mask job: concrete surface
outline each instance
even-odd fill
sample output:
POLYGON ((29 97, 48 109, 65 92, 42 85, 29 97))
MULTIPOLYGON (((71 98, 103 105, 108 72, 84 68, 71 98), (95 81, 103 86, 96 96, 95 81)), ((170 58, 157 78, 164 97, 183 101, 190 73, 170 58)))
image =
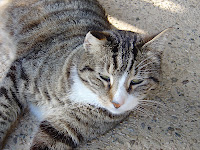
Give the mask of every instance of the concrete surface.
MULTIPOLYGON (((130 117, 116 128, 105 135, 98 138, 93 141, 82 146, 81 149, 106 149, 111 150, 115 149, 132 150, 139 150, 143 149, 154 150, 158 149, 167 150, 196 150, 200 149, 200 65, 200 29, 199 25, 200 21, 200 0, 99 0, 106 10, 112 23, 121 29, 129 29, 133 31, 137 31, 143 33, 155 33, 168 27, 174 27, 174 30, 170 33, 164 46, 163 69, 163 79, 160 86, 149 98, 162 104, 145 107, 144 112, 133 112, 130 117)), ((26 149, 30 144, 32 137, 32 132, 35 128, 37 121, 34 117, 29 114, 26 114, 21 121, 18 128, 15 131, 10 137, 5 149, 15 149, 19 150, 26 149)))

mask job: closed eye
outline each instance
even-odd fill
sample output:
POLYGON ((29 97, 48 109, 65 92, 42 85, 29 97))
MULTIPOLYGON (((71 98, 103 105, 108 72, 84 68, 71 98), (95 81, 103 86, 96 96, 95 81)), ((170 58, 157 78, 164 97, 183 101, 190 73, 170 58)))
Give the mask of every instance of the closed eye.
POLYGON ((133 79, 132 81, 131 79, 130 85, 135 85, 140 84, 144 81, 140 79, 133 79))
POLYGON ((100 78, 105 81, 108 82, 110 82, 110 77, 102 75, 100 75, 100 78))

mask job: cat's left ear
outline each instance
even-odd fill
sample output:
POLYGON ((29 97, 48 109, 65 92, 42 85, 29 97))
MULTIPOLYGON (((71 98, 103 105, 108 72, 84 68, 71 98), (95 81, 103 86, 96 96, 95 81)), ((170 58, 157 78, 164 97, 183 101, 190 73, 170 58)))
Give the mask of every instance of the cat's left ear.
POLYGON ((101 49, 102 45, 104 45, 107 40, 107 38, 106 38, 108 35, 106 33, 98 31, 91 31, 87 33, 83 44, 85 50, 88 51, 99 51, 101 49))
POLYGON ((143 37, 140 41, 136 43, 136 47, 138 47, 138 48, 143 50, 144 49, 151 49, 151 46, 154 50, 158 51, 162 51, 164 46, 164 42, 166 41, 166 37, 168 34, 173 28, 169 27, 171 28, 168 28, 156 34, 149 36, 143 37))

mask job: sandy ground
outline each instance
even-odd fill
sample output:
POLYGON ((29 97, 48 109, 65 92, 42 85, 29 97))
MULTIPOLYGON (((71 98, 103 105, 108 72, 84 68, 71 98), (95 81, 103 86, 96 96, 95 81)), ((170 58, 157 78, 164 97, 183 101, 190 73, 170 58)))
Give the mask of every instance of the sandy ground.
MULTIPOLYGON (((200 29, 199 24, 200 4, 200 0, 100 0, 100 2, 104 7, 109 15, 110 21, 117 27, 121 29, 127 29, 146 34, 156 33, 161 30, 172 26, 175 29, 170 33, 164 46, 163 66, 163 79, 158 90, 154 91, 150 97, 150 99, 154 100, 166 106, 158 105, 154 105, 150 108, 146 108, 145 112, 133 112, 130 117, 116 128, 105 135, 100 137, 89 143, 82 145, 81 149, 106 149, 111 150, 115 149, 132 150, 139 150, 143 149, 154 150, 158 149, 169 150, 191 150, 196 150, 200 149, 200 79, 200 29)), ((28 149, 28 147, 32 138, 32 132, 35 128, 37 124, 37 120, 28 113, 24 116, 15 132, 10 136, 5 149, 18 149, 16 150, 28 149)))

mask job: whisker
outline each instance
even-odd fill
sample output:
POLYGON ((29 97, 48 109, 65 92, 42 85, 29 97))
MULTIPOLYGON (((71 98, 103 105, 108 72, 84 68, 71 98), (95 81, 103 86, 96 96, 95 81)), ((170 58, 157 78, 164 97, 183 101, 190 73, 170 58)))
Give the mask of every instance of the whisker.
POLYGON ((139 63, 136 67, 137 68, 141 65, 147 60, 155 56, 157 54, 155 53, 151 55, 139 63))
POLYGON ((151 103, 140 103, 141 106, 150 106, 148 107, 159 106, 157 104, 151 103))
POLYGON ((152 100, 139 100, 139 103, 141 104, 140 102, 142 102, 142 104, 146 103, 151 103, 163 106, 163 107, 167 108, 166 105, 163 104, 163 103, 152 100))
POLYGON ((135 108, 135 110, 141 112, 143 114, 147 115, 146 112, 141 109, 137 108, 135 108))
POLYGON ((148 70, 142 70, 138 71, 138 73, 142 72, 146 72, 155 71, 159 71, 156 69, 150 69, 148 70))
MULTIPOLYGON (((156 70, 140 70, 139 72, 138 70, 137 76, 139 76, 143 75, 142 78, 144 78, 144 75, 148 75, 148 74, 158 71, 156 70)), ((146 76, 146 78, 147 78, 147 77, 146 76)))
POLYGON ((152 117, 150 115, 153 115, 154 114, 143 107, 139 106, 139 105, 134 109, 137 110, 148 116, 148 117, 152 117), (149 114, 151 114, 149 115, 149 114))
POLYGON ((146 61, 154 56, 155 55, 152 55, 143 60, 138 64, 137 64, 136 68, 137 68, 141 65, 146 61))
POLYGON ((152 61, 142 66, 135 68, 136 71, 136 69, 139 70, 155 62, 152 61))
POLYGON ((151 73, 153 72, 138 72, 138 74, 142 74, 142 75, 151 73))

